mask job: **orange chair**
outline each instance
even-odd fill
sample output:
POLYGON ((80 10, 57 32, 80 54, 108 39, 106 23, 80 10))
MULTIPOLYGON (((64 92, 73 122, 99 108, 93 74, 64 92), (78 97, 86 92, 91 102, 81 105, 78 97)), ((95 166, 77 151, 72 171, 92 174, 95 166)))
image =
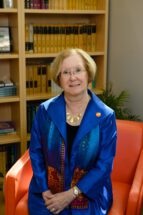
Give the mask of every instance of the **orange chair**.
MULTIPOLYGON (((143 198, 143 123, 119 120, 117 120, 117 129, 118 133, 117 146, 117 151, 115 159, 114 164, 112 175, 112 179, 114 200, 113 205, 108 215, 139 215, 141 209, 143 198)), ((5 179, 5 183, 4 187, 5 191, 5 205, 6 215, 28 215, 27 199, 28 197, 28 188, 30 180, 32 176, 32 171, 28 151, 14 164, 14 166, 7 172, 5 179)))
POLYGON ((113 192, 114 200, 112 207, 108 215, 138 215, 140 214, 143 198, 143 123, 136 122, 130 121, 117 120, 117 150, 113 168, 112 177, 113 192))

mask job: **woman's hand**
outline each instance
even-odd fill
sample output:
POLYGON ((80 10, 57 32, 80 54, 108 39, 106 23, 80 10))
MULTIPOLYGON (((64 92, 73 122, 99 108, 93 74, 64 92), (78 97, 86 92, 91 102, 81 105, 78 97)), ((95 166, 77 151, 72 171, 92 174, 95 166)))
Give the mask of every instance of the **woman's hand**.
POLYGON ((43 199, 44 197, 45 203, 47 207, 53 214, 57 214, 59 213, 65 208, 76 198, 74 194, 73 195, 73 190, 72 188, 67 191, 59 193, 53 194, 51 192, 45 191, 49 193, 45 193, 43 199))
POLYGON ((52 192, 50 190, 46 190, 48 191, 42 192, 42 196, 45 202, 53 196, 52 192))

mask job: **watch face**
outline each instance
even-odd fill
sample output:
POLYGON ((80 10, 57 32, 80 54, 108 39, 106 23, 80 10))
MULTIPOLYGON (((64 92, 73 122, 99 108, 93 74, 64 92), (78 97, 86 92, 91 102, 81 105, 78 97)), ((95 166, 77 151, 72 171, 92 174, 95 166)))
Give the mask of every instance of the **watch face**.
POLYGON ((79 193, 77 188, 75 186, 74 189, 74 193, 77 197, 79 193))

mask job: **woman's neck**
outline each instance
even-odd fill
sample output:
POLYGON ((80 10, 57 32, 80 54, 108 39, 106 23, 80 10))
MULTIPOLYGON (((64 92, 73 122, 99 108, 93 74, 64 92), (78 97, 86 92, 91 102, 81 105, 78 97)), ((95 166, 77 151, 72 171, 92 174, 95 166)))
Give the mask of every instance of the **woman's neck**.
POLYGON ((71 112, 73 115, 77 115, 80 112, 85 110, 88 103, 90 99, 90 96, 89 96, 87 91, 85 92, 84 93, 79 95, 80 96, 71 96, 65 95, 66 107, 67 111, 71 112))

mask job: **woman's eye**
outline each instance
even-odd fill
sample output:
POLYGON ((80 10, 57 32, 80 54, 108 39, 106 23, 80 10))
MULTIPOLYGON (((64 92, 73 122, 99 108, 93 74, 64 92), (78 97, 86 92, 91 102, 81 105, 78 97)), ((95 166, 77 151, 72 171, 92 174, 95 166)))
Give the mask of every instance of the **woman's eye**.
POLYGON ((81 72, 81 68, 77 68, 76 71, 76 73, 80 73, 81 72))
POLYGON ((65 76, 66 75, 68 74, 68 71, 66 70, 62 72, 65 76))

